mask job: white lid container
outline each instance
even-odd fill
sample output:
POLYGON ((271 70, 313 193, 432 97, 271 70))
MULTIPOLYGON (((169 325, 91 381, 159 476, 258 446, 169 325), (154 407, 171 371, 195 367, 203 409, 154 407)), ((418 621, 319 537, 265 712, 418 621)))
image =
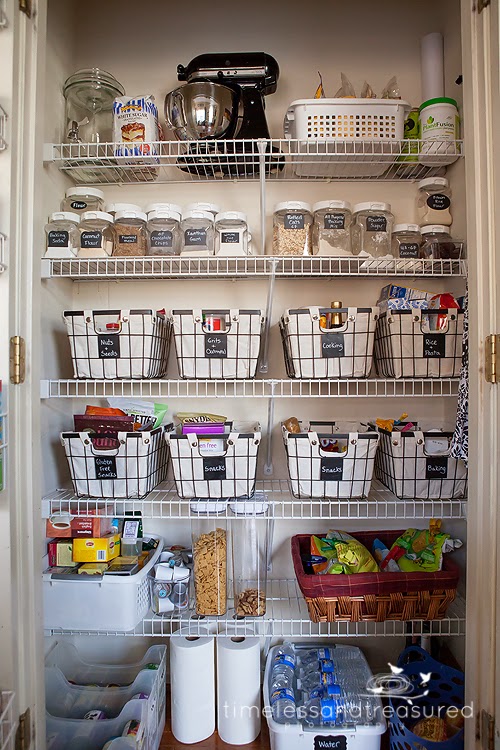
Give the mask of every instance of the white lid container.
POLYGON ((303 211, 307 212, 312 213, 312 209, 311 204, 306 202, 296 201, 284 201, 286 202, 281 202, 275 205, 274 210, 275 213, 284 210, 290 210, 303 211))
POLYGON ((104 199, 104 192, 96 188, 80 187, 71 187, 66 190, 65 195, 66 198, 77 196, 93 196, 103 201, 104 199))
POLYGON ((403 223, 401 224, 396 224, 393 229, 393 233, 404 232, 414 232, 419 233, 420 229, 419 225, 415 224, 407 224, 403 223))
POLYGON ((99 220, 106 221, 112 223, 114 221, 113 217, 110 213, 106 212, 98 211, 86 211, 81 216, 81 221, 92 220, 99 220))
POLYGON ((420 231, 422 235, 430 233, 442 233, 449 234, 449 227, 444 225, 429 225, 427 226, 421 227, 420 231))
POLYGON ((178 211, 170 210, 156 209, 148 212, 147 216, 147 220, 149 221, 157 219, 171 219, 180 222, 181 220, 181 215, 178 211))
POLYGON ((191 219, 204 219, 213 223, 214 217, 211 212, 200 210, 191 209, 193 210, 188 210, 183 214, 182 219, 183 221, 191 219))
POLYGON ((211 213, 215 216, 221 211, 220 207, 216 204, 205 202, 198 202, 194 203, 188 204, 185 210, 186 214, 192 211, 202 211, 211 213))
POLYGON ((357 213, 368 210, 386 212, 391 212, 391 204, 383 202, 362 202, 354 205, 353 210, 354 213, 357 213))
POLYGON ((244 212, 230 211, 219 213, 215 216, 215 222, 223 221, 228 220, 235 220, 247 223, 247 216, 244 212))
POLYGON ((76 224, 80 224, 80 217, 78 214, 71 212, 64 212, 58 211, 60 212, 55 212, 50 215, 49 220, 50 222, 57 221, 67 221, 72 222, 76 224))
POLYGON ((140 206, 136 204, 126 203, 120 203, 110 203, 106 205, 106 211, 110 213, 115 214, 120 211, 134 211, 141 212, 142 210, 140 206))
POLYGON ((313 212, 315 212, 324 209, 338 209, 352 211, 351 203, 347 201, 337 200, 330 200, 326 201, 322 201, 314 203, 312 207, 313 212))
POLYGON ((145 222, 147 221, 147 215, 141 211, 121 210, 116 213, 115 217, 115 221, 117 222, 122 219, 137 219, 141 220, 145 222))
POLYGON ((435 185, 447 188, 449 186, 449 182, 446 178, 442 177, 429 177, 431 178, 426 178, 418 182, 418 188, 421 189, 433 185, 435 185))
POLYGON ((180 215, 182 215, 182 207, 178 204, 167 202, 159 202, 157 203, 152 203, 147 205, 145 210, 146 214, 155 211, 170 211, 178 213, 180 215))

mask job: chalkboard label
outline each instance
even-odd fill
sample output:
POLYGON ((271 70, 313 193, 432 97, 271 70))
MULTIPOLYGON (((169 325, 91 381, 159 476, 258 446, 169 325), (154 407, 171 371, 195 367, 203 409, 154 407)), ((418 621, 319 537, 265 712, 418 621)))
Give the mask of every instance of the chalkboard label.
POLYGON ((448 456, 426 456, 426 479, 446 479, 448 472, 448 456))
POLYGON ((399 258, 419 258, 419 243, 401 243, 399 246, 399 258))
POLYGON ((387 220, 385 216, 381 215, 377 215, 375 216, 368 216, 366 219, 366 231, 371 232, 387 232, 387 220))
POLYGON ((221 457, 209 457, 203 458, 203 472, 205 480, 226 480, 226 460, 224 456, 221 457))
POLYGON ((240 242, 240 232, 221 232, 221 244, 236 244, 240 242))
POLYGON ((48 247, 69 247, 69 231, 58 231, 54 230, 48 232, 48 247))
POLYGON ((124 235, 119 235, 119 243, 122 244, 135 244, 138 242, 138 238, 137 234, 128 234, 124 235))
POLYGON ((223 359, 227 358, 227 334, 216 332, 218 333, 205 334, 205 357, 210 358, 223 359))
POLYGON ((431 209, 440 211, 441 210, 445 210, 449 208, 451 204, 450 198, 444 194, 438 193, 434 193, 427 198, 427 204, 431 209))
POLYGON ((321 333, 321 352, 323 358, 338 358, 345 356, 344 333, 321 333))
POLYGON ((102 248, 102 233, 99 231, 82 231, 80 239, 80 245, 82 249, 87 248, 102 248))
POLYGON ((159 247, 163 248, 166 247, 171 248, 173 245, 173 232, 169 230, 157 230, 150 233, 150 246, 154 248, 155 247, 159 247))
POLYGON ((112 456, 106 457, 103 456, 99 457, 95 457, 95 471, 97 479, 118 479, 116 464, 116 457, 112 456))
POLYGON ((324 229, 334 229, 341 230, 345 229, 345 214, 339 213, 327 213, 324 217, 324 229))
POLYGON ((98 334, 98 350, 99 358, 106 359, 116 359, 120 357, 120 338, 119 334, 98 334))
POLYGON ((341 735, 331 736, 323 735, 319 735, 314 737, 314 750, 347 750, 347 740, 346 736, 341 735))
POLYGON ((83 201, 74 201, 70 204, 72 209, 82 211, 87 208, 87 203, 83 201))
POLYGON ((424 334, 423 341, 423 356, 426 358, 436 358, 445 357, 445 334, 441 334, 424 334))
POLYGON ((340 481, 343 477, 343 469, 344 463, 343 459, 334 457, 321 457, 320 476, 320 480, 333 481, 340 481))
POLYGON ((185 246, 202 246, 207 244, 207 229, 188 229, 184 231, 185 242, 185 246))
POLYGON ((284 219, 284 229, 295 230, 304 229, 304 214, 294 214, 285 214, 284 219))

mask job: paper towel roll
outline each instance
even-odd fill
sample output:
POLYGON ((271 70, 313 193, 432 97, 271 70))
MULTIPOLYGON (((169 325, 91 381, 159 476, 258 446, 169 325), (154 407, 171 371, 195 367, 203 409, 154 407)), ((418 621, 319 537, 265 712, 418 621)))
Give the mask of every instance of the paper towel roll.
POLYGON ((220 738, 228 744, 243 745, 252 742, 259 735, 261 726, 261 682, 260 659, 260 639, 256 637, 241 637, 235 636, 231 638, 221 637, 217 638, 217 725, 220 738))
POLYGON ((171 713, 172 733, 180 743, 193 744, 205 740, 214 733, 216 716, 215 705, 216 694, 215 687, 215 662, 214 639, 207 630, 199 637, 190 635, 187 627, 172 635, 170 642, 171 713))
POLYGON ((431 99, 444 97, 445 93, 444 80, 444 56, 443 37, 441 33, 437 32, 424 36, 421 40, 421 73, 422 103, 431 99))

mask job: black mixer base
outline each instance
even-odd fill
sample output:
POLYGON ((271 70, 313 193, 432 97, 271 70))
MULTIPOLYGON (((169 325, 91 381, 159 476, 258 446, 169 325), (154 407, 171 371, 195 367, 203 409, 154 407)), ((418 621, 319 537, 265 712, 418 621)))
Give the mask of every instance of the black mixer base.
MULTIPOLYGON (((249 142, 233 143, 221 141, 221 145, 213 144, 204 144, 201 140, 188 147, 186 155, 178 156, 177 165, 182 171, 204 178, 232 177, 236 178, 255 177, 260 174, 259 152, 256 143, 249 142)), ((265 173, 268 177, 271 173, 284 170, 285 158, 278 148, 266 146, 265 165, 265 173)))

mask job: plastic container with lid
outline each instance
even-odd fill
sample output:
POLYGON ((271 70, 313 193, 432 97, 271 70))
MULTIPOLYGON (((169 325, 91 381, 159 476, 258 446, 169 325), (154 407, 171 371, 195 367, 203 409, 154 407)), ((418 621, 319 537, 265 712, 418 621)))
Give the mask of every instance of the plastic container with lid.
POLYGON ((312 230, 313 218, 311 205, 305 202, 289 201, 276 204, 273 217, 273 255, 281 256, 285 255, 308 256, 312 254, 312 230))
POLYGON ((245 213, 233 211, 216 214, 215 221, 215 252, 217 256, 224 257, 245 256, 249 254, 249 238, 247 217, 245 213))
POLYGON ((121 203, 117 202, 115 203, 108 203, 105 208, 106 212, 111 214, 114 217, 118 211, 132 211, 141 212, 142 210, 140 206, 136 204, 126 203, 121 203))
POLYGON ((65 197, 61 203, 61 211, 67 211, 80 214, 86 211, 104 211, 104 193, 100 190, 96 188, 82 187, 71 187, 66 190, 65 197))
POLYGON ((125 95, 125 91, 121 84, 109 73, 98 68, 78 70, 64 82, 63 93, 66 101, 64 130, 62 139, 64 143, 110 143, 113 139, 113 104, 116 97, 125 95))
POLYGON ((177 213, 182 216, 182 207, 178 204, 167 202, 155 202, 147 205, 145 209, 146 215, 153 211, 172 211, 177 213))
POLYGON ((462 244, 454 242, 449 233, 449 227, 442 225, 430 225, 421 228, 421 232, 423 241, 422 248, 422 257, 436 259, 460 259, 462 256, 462 244))
POLYGON ((457 103, 453 98, 441 97, 425 101, 420 107, 420 120, 422 145, 419 160, 422 164, 430 166, 451 164, 459 158, 459 146, 457 142, 459 138, 460 123, 457 103))
POLYGON ((236 617, 256 617, 263 616, 266 611, 266 595, 268 556, 269 530, 268 503, 245 501, 231 503, 231 509, 234 516, 230 523, 233 558, 233 586, 236 617))
POLYGON ((91 258, 106 257, 112 255, 113 249, 113 218, 111 214, 100 211, 87 211, 82 214, 79 229, 79 234, 80 238, 78 256, 84 258, 91 258))
POLYGON ((391 237, 393 229, 394 217, 391 211, 391 205, 387 203, 369 202, 355 204, 353 211, 354 217, 352 228, 352 250, 355 255, 361 254, 379 258, 391 256, 391 237))
POLYGON ((182 219, 181 226, 181 231, 182 235, 181 242, 182 249, 180 254, 196 257, 206 257, 214 255, 214 224, 212 212, 197 210, 190 210, 185 213, 182 219))
POLYGON ((206 202, 196 202, 187 205, 184 213, 187 213, 191 211, 202 211, 211 213, 214 217, 222 211, 219 205, 206 202))
POLYGON ((314 218, 313 235, 313 252, 321 256, 335 256, 352 255, 351 244, 351 232, 352 212, 351 205, 348 201, 332 200, 318 202, 313 205, 314 218))
POLYGON ((142 256, 146 254, 147 248, 146 214, 140 211, 129 211, 118 211, 115 215, 113 256, 142 256))
POLYGON ((80 222, 80 217, 77 213, 71 212, 55 212, 50 215, 49 220, 45 227, 46 237, 46 258, 72 258, 77 255, 79 244, 79 237, 78 226, 80 222))
POLYGON ((180 223, 181 217, 179 213, 171 210, 159 210, 152 210, 148 215, 148 222, 147 226, 148 234, 148 255, 154 256, 163 255, 180 255, 181 243, 180 223))
POLYGON ((435 224, 449 226, 452 224, 452 216, 450 211, 451 201, 451 193, 448 180, 443 177, 431 177, 420 181, 418 185, 417 204, 417 214, 420 225, 426 225, 435 224))
POLYGON ((227 606, 227 568, 228 552, 227 523, 224 518, 210 517, 191 519, 193 559, 193 568, 197 615, 213 616, 225 614, 227 606))
POLYGON ((394 257, 403 259, 412 258, 419 258, 424 257, 421 253, 422 238, 418 224, 395 224, 392 236, 392 253, 394 257))

